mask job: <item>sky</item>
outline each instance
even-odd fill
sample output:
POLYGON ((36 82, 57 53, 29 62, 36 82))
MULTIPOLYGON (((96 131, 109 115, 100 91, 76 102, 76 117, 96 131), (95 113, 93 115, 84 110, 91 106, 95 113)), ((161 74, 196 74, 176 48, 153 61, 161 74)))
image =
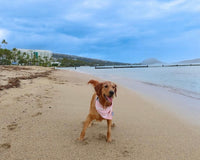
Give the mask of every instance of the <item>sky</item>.
POLYGON ((0 42, 4 39, 8 42, 7 47, 9 49, 15 48, 34 49, 50 50, 55 53, 61 53, 113 61, 133 63, 143 61, 144 59, 153 58, 166 62, 174 62, 189 59, 200 58, 200 0, 6 0, 0 0, 0 42))

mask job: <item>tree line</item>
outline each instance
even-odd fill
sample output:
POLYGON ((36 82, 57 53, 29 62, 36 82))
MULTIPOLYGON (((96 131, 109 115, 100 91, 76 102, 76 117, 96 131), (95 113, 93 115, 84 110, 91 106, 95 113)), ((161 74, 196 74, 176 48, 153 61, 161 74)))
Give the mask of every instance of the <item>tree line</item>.
POLYGON ((59 66, 66 67, 72 67, 87 66, 91 66, 102 65, 106 65, 104 64, 98 64, 95 62, 88 62, 80 60, 67 58, 61 58, 57 59, 58 63, 59 61, 61 65, 59 66))
POLYGON ((13 50, 6 49, 6 45, 8 44, 5 39, 1 42, 4 47, 3 49, 1 45, 0 46, 0 65, 9 65, 13 64, 18 65, 30 65, 47 66, 51 66, 51 62, 54 60, 51 58, 49 60, 49 58, 45 56, 44 57, 38 56, 37 58, 35 54, 31 55, 25 52, 21 53, 21 51, 20 51, 15 48, 11 49, 13 50))

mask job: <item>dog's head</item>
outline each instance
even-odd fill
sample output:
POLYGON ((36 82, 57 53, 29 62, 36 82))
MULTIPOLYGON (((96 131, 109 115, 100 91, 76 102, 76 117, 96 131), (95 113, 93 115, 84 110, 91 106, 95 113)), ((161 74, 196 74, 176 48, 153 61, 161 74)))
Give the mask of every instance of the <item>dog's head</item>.
POLYGON ((90 80, 88 83, 94 84, 93 85, 97 95, 100 99, 104 99, 106 103, 111 105, 112 104, 112 100, 114 97, 114 95, 117 96, 117 85, 115 83, 108 81, 103 82, 99 83, 99 82, 94 80, 90 80))

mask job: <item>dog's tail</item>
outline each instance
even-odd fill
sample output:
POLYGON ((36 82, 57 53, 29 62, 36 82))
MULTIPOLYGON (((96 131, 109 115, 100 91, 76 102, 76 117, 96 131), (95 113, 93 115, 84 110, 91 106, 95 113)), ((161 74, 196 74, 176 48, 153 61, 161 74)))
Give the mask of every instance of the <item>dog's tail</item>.
POLYGON ((99 83, 99 82, 95 80, 91 80, 87 83, 90 84, 92 84, 95 88, 99 83))

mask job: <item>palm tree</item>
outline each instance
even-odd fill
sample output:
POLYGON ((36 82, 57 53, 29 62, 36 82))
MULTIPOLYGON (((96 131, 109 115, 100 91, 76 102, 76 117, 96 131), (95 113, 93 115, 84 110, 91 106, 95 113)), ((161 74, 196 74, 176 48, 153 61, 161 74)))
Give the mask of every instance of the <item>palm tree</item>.
POLYGON ((13 59, 15 63, 17 59, 16 51, 17 53, 17 49, 15 48, 12 49, 13 55, 13 59))
POLYGON ((34 53, 32 60, 32 65, 36 65, 36 57, 34 53))
POLYGON ((30 65, 30 55, 28 54, 26 54, 26 58, 25 58, 28 65, 30 65))
POLYGON ((9 43, 5 41, 7 40, 3 39, 1 43, 4 44, 5 49, 7 47, 5 46, 9 43))
POLYGON ((21 52, 22 51, 18 50, 16 56, 17 56, 17 60, 18 64, 19 64, 21 52))
POLYGON ((38 59, 38 65, 41 66, 42 66, 44 62, 39 54, 38 59))
POLYGON ((48 57, 46 56, 43 57, 44 61, 44 65, 43 66, 47 67, 48 65, 48 57))

